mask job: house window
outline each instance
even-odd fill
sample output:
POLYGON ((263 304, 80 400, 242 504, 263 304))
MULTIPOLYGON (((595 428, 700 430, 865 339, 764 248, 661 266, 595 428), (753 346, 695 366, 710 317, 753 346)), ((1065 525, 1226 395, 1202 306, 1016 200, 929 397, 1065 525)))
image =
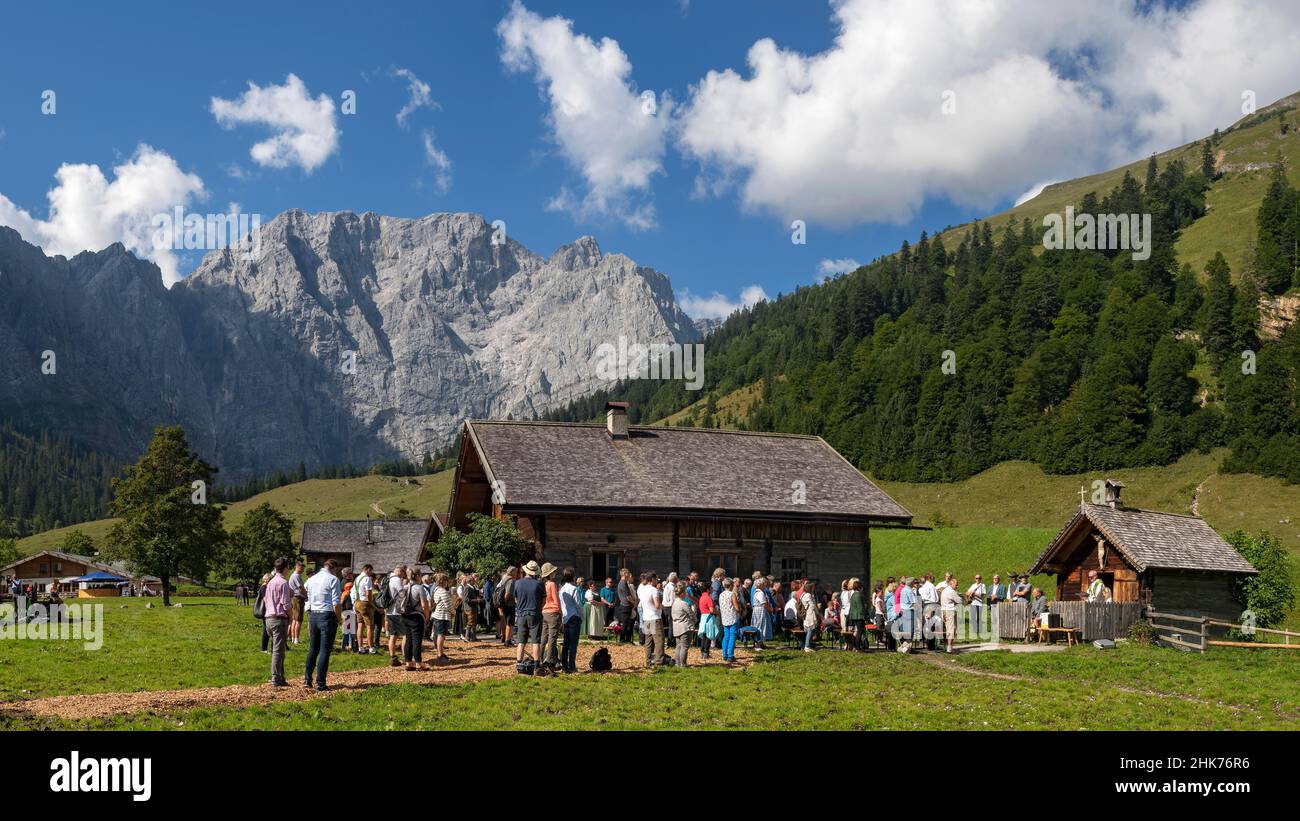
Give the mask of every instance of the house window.
POLYGON ((602 585, 606 577, 618 581, 618 572, 622 565, 624 553, 612 551, 594 551, 592 555, 591 574, 590 578, 596 580, 598 585, 602 585))
POLYGON ((805 560, 802 558, 782 558, 780 564, 780 581, 784 584, 797 580, 803 579, 805 575, 805 560))
POLYGON ((39 571, 40 575, 45 575, 49 573, 49 563, 40 563, 39 567, 39 571))
POLYGON ((59 573, 63 571, 63 566, 61 562, 55 562, 54 565, 54 572, 59 573))
POLYGON ((709 553, 707 560, 707 571, 710 575, 715 568, 722 567, 728 578, 735 578, 737 571, 738 557, 738 553, 709 553))

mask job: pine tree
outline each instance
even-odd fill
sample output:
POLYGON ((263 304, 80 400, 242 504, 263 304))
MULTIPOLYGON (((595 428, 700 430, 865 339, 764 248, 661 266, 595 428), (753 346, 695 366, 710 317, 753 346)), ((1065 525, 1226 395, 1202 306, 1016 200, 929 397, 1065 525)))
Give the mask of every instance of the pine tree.
POLYGON ((1192 346, 1169 335, 1161 337, 1155 348, 1148 370, 1146 394, 1148 402, 1154 412, 1181 416, 1190 413, 1196 382, 1188 375, 1195 363, 1196 355, 1192 346))
POLYGON ((1256 225, 1257 229, 1256 266, 1259 287, 1268 294, 1280 294, 1290 287, 1296 275, 1296 246, 1300 228, 1297 224, 1297 193, 1289 184, 1283 159, 1280 155, 1274 166, 1269 187, 1257 213, 1256 225))
POLYGON ((1233 351, 1258 350, 1257 330, 1259 318, 1259 291, 1254 273, 1248 270, 1243 275, 1234 292, 1233 319, 1233 351))
POLYGON ((1232 357, 1234 346, 1233 314, 1234 292, 1230 277, 1230 269, 1221 252, 1218 252, 1207 268, 1208 282, 1206 302, 1206 323, 1204 331, 1204 343, 1216 372, 1232 357))

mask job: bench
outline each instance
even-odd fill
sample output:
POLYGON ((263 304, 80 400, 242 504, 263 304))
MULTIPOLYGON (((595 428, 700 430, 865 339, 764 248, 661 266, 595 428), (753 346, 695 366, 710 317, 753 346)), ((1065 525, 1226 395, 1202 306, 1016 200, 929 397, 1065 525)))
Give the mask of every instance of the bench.
POLYGON ((1042 644, 1045 640, 1054 643, 1057 634, 1064 634, 1067 638, 1067 642, 1068 646, 1072 646, 1078 642, 1077 634, 1080 628, 1072 627, 1060 627, 1040 626, 1036 628, 1038 632, 1038 642, 1042 644))

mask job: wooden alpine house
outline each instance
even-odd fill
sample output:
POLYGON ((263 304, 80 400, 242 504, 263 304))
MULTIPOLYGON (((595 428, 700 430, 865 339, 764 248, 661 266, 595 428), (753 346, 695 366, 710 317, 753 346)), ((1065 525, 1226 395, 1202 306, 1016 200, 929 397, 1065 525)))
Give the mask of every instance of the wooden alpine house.
POLYGON ((1122 483, 1106 479, 1104 505, 1084 503, 1038 558, 1029 573, 1051 573, 1057 576, 1059 601, 1076 603, 1086 597, 1089 571, 1097 571, 1113 602, 1138 602, 1159 612, 1236 621, 1242 610, 1234 596, 1233 581, 1244 574, 1254 574, 1258 571, 1199 517, 1125 507, 1121 499, 1122 483))
POLYGON ((747 576, 757 569, 784 580, 806 577, 828 585, 849 577, 870 578, 871 527, 909 527, 913 516, 858 471, 820 437, 672 427, 629 426, 626 403, 609 402, 605 424, 473 421, 464 422, 447 526, 466 530, 470 513, 515 517, 520 532, 534 543, 534 558, 576 568, 579 575, 600 579, 616 576, 618 570, 709 574, 720 566, 733 576, 747 576))

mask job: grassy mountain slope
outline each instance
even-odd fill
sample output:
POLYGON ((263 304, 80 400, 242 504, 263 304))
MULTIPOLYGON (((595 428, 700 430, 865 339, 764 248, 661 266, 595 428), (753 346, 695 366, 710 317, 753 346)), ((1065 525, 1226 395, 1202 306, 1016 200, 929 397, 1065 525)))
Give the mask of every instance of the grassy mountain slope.
MULTIPOLYGON (((274 489, 228 506, 225 517, 226 529, 235 528, 248 511, 264 502, 270 503, 295 521, 295 538, 300 537, 302 522, 335 519, 359 519, 380 515, 371 505, 376 505, 385 513, 392 515, 400 508, 408 509, 413 517, 428 516, 432 510, 445 510, 451 492, 452 470, 411 478, 373 475, 343 479, 312 479, 274 489)), ((103 519, 45 532, 20 540, 18 545, 20 552, 26 554, 45 549, 58 549, 67 533, 78 529, 100 544, 115 520, 103 519)))
MULTIPOLYGON (((1297 117, 1293 112, 1300 104, 1300 92, 1271 104, 1222 131, 1216 159, 1220 174, 1207 193, 1207 214, 1183 231, 1175 247, 1179 261, 1190 263, 1195 271, 1202 272, 1217 250, 1222 252, 1235 273, 1243 271, 1255 233, 1255 216, 1268 185, 1271 167, 1280 151, 1285 158, 1291 184, 1300 184, 1300 133, 1295 128, 1297 117), (1276 112, 1285 110, 1292 127, 1286 135, 1281 135, 1276 112)), ((996 228, 1028 218, 1036 224, 1048 213, 1062 213, 1067 205, 1076 204, 1090 191, 1101 195, 1120 183, 1126 171, 1139 180, 1145 175, 1147 157, 1130 164, 1088 176, 1049 185, 1037 197, 986 219, 996 228)), ((1200 164, 1200 140, 1155 155, 1160 168, 1179 158, 1192 169, 1200 164)), ((946 247, 954 249, 970 225, 962 225, 941 232, 946 247)))

